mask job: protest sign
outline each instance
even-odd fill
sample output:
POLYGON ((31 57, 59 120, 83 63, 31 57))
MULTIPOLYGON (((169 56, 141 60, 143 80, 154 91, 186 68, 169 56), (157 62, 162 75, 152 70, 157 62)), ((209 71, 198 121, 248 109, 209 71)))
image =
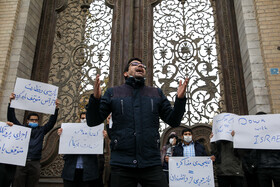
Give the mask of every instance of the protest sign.
POLYGON ((235 122, 233 126, 235 133, 233 140, 234 140, 234 148, 258 149, 280 149, 280 130, 279 126, 280 120, 280 114, 269 114, 265 115, 256 115, 240 116, 236 116, 235 122))
POLYGON ((31 131, 31 129, 26 127, 16 125, 10 126, 3 122, 0 122, 0 163, 12 164, 13 165, 25 166, 29 143, 31 131))
POLYGON ((213 167, 212 160, 208 157, 170 157, 169 160, 169 186, 172 187, 186 187, 184 186, 193 187, 198 187, 196 186, 203 187, 214 187, 214 182, 213 167))
POLYGON ((216 115, 213 119, 213 124, 212 128, 213 136, 213 138, 209 141, 214 142, 218 140, 224 140, 233 141, 233 138, 231 134, 233 127, 235 116, 237 116, 237 115, 229 113, 222 113, 218 115, 216 115))
POLYGON ((55 102, 57 98, 58 91, 58 87, 48 84, 35 81, 27 80, 28 79, 17 78, 14 90, 15 95, 15 99, 11 101, 11 107, 24 110, 28 110, 38 112, 49 114, 54 114, 55 112, 55 106, 56 108, 55 102))
POLYGON ((90 127, 85 123, 62 123, 61 128, 63 129, 62 133, 60 137, 59 150, 59 154, 103 154, 103 147, 104 141, 103 134, 104 124, 100 124, 100 125, 94 127, 90 127))

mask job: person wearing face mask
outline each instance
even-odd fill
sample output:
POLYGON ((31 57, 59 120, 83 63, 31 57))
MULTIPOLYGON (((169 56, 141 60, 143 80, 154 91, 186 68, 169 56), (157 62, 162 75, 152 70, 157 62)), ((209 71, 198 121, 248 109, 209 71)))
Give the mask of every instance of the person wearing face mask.
MULTIPOLYGON (((44 137, 54 126, 56 122, 58 114, 58 107, 59 103, 56 99, 56 107, 55 114, 51 116, 48 122, 43 126, 38 125, 39 119, 39 115, 36 113, 29 113, 27 117, 27 122, 25 125, 20 123, 15 116, 15 109, 10 107, 10 103, 8 104, 7 119, 14 124, 24 126, 31 128, 31 134, 30 138, 28 151, 27 155, 26 164, 25 166, 17 166, 14 180, 13 187, 37 186, 40 176, 40 162, 44 137)), ((15 94, 11 92, 10 98, 10 102, 15 98, 15 94)))
POLYGON ((193 157, 198 156, 207 156, 207 154, 205 150, 205 147, 199 143, 195 141, 193 141, 192 136, 192 130, 188 128, 186 128, 182 130, 182 142, 175 146, 173 153, 173 156, 193 157))
POLYGON ((167 144, 163 146, 161 150, 161 160, 163 165, 165 158, 166 155, 171 156, 173 155, 173 151, 175 146, 177 145, 178 141, 178 137, 175 132, 171 132, 166 143, 167 144))
MULTIPOLYGON (((103 178, 104 162, 104 155, 88 154, 66 154, 63 156, 64 162, 64 167, 62 172, 62 176, 64 184, 64 187, 81 187, 79 186, 86 187, 92 186, 99 187, 103 187, 103 181, 102 176, 103 178)), ((86 114, 87 113, 84 112, 80 113, 80 123, 86 123, 86 114)), ((62 134, 63 130, 62 128, 59 128, 57 132, 59 136, 62 134)), ((107 133, 104 129, 103 134, 104 138, 108 137, 107 136, 107 133)))

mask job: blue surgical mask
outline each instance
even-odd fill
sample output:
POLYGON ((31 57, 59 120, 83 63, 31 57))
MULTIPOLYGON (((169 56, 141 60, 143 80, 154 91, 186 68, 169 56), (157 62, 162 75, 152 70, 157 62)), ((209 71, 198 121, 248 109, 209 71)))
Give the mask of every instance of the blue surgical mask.
POLYGON ((34 128, 38 127, 38 123, 29 122, 28 125, 33 128, 34 128))

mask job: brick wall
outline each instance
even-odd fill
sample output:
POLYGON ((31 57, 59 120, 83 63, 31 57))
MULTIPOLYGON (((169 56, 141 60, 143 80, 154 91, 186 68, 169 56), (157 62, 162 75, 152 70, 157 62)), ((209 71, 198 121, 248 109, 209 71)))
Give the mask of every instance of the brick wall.
POLYGON ((261 51, 265 68, 266 84, 268 88, 269 98, 271 106, 272 113, 280 113, 280 74, 271 74, 271 68, 280 68, 280 50, 276 50, 280 45, 280 0, 254 0, 255 9, 257 18, 257 24, 259 32, 261 51))

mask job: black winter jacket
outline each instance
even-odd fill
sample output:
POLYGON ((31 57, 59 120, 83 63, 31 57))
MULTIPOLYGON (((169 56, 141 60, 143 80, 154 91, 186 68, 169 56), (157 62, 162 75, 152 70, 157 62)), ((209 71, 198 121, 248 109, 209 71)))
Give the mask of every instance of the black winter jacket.
POLYGON ((179 126, 185 110, 186 98, 181 99, 177 98, 174 105, 174 108, 172 108, 169 101, 159 88, 148 87, 144 85, 144 79, 139 80, 129 77, 124 85, 107 89, 104 95, 101 99, 96 99, 92 94, 87 107, 87 124, 90 126, 94 126, 98 125, 104 121, 108 115, 112 112, 113 127, 110 134, 111 138, 111 159, 110 164, 119 166, 145 168, 151 166, 161 165, 160 154, 160 136, 158 131, 159 127, 159 117, 165 122, 173 127, 179 126))
POLYGON ((280 150, 257 150, 257 161, 258 159, 257 166, 259 168, 280 168, 280 150))
POLYGON ((239 176, 243 177, 244 176, 244 172, 243 172, 241 159, 242 155, 242 151, 237 149, 233 149, 233 142, 224 140, 218 140, 220 141, 212 142, 211 145, 211 153, 216 157, 215 161, 216 169, 216 174, 219 176, 239 176))
MULTIPOLYGON (((204 146, 197 142, 194 142, 195 154, 195 156, 208 156, 205 150, 204 146)), ((183 148, 182 143, 178 143, 180 144, 176 145, 173 151, 173 155, 171 156, 183 156, 183 150, 184 152, 183 148)))
MULTIPOLYGON (((41 158, 42 149, 44 136, 53 128, 56 122, 58 113, 58 108, 57 110, 56 108, 54 116, 52 114, 48 122, 43 126, 39 126, 35 128, 32 128, 31 133, 28 151, 27 158, 27 159, 36 160, 40 160, 41 158)), ((12 122, 16 125, 18 125, 27 127, 31 128, 29 126, 21 124, 16 118, 14 108, 11 108, 9 103, 8 107, 8 111, 7 116, 8 121, 12 122)))
MULTIPOLYGON (((97 155, 81 155, 83 160, 83 181, 89 181, 97 179, 99 176, 98 166, 97 155)), ((65 160, 64 167, 62 173, 62 178, 69 181, 74 181, 75 177, 75 174, 77 159, 79 155, 67 155, 69 154, 63 156, 64 162, 65 160)))

